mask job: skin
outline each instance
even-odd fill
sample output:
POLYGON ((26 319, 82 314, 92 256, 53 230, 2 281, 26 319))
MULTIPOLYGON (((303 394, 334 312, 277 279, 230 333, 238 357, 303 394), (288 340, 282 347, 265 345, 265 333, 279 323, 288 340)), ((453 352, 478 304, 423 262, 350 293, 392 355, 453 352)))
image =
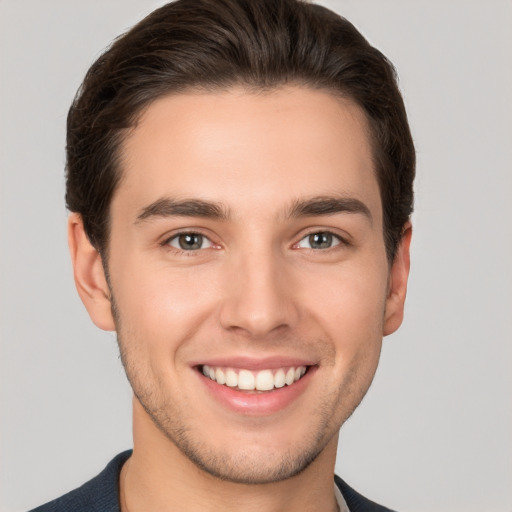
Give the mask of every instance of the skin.
POLYGON ((134 453, 121 473, 122 510, 255 510, 262 511, 334 510, 333 476, 339 429, 365 395, 376 371, 383 338, 401 325, 409 266, 410 225, 405 226, 404 236, 392 265, 387 261, 382 226, 382 205, 374 170, 366 117, 358 106, 324 91, 289 86, 258 94, 235 88, 215 93, 193 92, 166 97, 151 104, 123 144, 123 178, 112 202, 107 283, 100 256, 85 236, 80 216, 72 213, 69 220, 69 238, 77 288, 94 322, 102 329, 116 330, 126 371, 134 392, 134 453), (217 357, 290 357, 308 360, 313 368, 302 393, 282 410, 268 414, 242 414, 224 406, 207 392, 195 364, 217 357), (162 200, 212 201, 224 215, 170 215, 170 209, 161 208, 162 200), (299 214, 296 206, 315 199, 350 199, 368 210, 322 213, 312 208, 299 214), (200 249, 186 251, 180 248, 177 233, 200 233, 204 238, 200 249), (310 246, 312 233, 332 233, 331 246, 310 246))

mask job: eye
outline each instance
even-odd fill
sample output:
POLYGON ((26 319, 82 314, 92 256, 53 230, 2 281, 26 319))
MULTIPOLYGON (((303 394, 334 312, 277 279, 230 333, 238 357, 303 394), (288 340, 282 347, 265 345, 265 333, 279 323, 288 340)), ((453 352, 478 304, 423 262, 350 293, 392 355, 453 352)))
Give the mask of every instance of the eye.
POLYGON ((212 242, 206 237, 200 234, 196 233, 182 233, 173 237, 166 242, 169 245, 177 249, 185 251, 197 251, 197 250, 209 248, 213 246, 212 242))
POLYGON ((316 232, 308 235, 301 240, 295 247, 304 248, 316 250, 328 249, 338 245, 342 242, 340 238, 332 233, 328 232, 316 232))

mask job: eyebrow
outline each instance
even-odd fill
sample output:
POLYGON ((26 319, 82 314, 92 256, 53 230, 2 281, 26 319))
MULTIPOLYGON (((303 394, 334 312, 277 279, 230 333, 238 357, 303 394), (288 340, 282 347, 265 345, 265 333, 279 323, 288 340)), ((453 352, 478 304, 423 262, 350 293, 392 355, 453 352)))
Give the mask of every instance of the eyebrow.
MULTIPOLYGON (((158 217, 195 217, 219 220, 227 220, 231 217, 229 211, 223 204, 211 201, 196 199, 177 200, 170 198, 161 198, 142 209, 135 220, 135 224, 158 217)), ((309 199, 294 201, 286 211, 285 218, 295 218, 333 215, 342 213, 363 214, 371 223, 373 219, 370 210, 363 202, 356 198, 331 196, 317 196, 309 199)))
POLYGON ((222 220, 227 220, 229 216, 228 212, 222 204, 203 200, 195 199, 177 200, 170 198, 161 198, 143 208, 136 218, 135 224, 157 217, 165 217, 182 216, 208 218, 222 220))
POLYGON ((367 218, 372 224, 373 220, 370 210, 367 205, 358 199, 349 197, 318 196, 305 200, 297 200, 292 204, 287 217, 297 217, 320 216, 333 215, 341 213, 357 214, 361 214, 367 218))

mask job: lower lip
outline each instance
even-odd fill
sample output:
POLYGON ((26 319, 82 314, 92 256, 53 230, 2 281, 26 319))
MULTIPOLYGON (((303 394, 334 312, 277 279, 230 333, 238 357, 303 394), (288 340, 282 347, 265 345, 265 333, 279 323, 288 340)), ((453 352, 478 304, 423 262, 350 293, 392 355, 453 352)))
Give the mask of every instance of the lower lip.
POLYGON ((206 377, 201 373, 197 372, 200 379, 214 399, 236 413, 254 416, 262 416, 276 413, 288 407, 304 393, 314 372, 317 367, 309 367, 307 372, 302 378, 291 385, 264 392, 244 392, 218 383, 206 377))

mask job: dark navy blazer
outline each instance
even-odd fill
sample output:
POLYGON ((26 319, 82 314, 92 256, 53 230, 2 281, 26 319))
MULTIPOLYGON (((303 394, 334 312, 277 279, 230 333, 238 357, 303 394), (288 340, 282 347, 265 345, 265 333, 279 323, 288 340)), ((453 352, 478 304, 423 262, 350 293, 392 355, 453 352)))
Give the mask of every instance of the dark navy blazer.
MULTIPOLYGON (((100 474, 80 487, 46 504, 34 509, 29 512, 120 512, 119 497, 119 476, 122 466, 131 454, 131 449, 116 456, 100 474)), ((352 489, 342 480, 335 475, 335 482, 342 494, 351 512, 393 512, 386 508, 381 506, 365 498, 352 489)))

